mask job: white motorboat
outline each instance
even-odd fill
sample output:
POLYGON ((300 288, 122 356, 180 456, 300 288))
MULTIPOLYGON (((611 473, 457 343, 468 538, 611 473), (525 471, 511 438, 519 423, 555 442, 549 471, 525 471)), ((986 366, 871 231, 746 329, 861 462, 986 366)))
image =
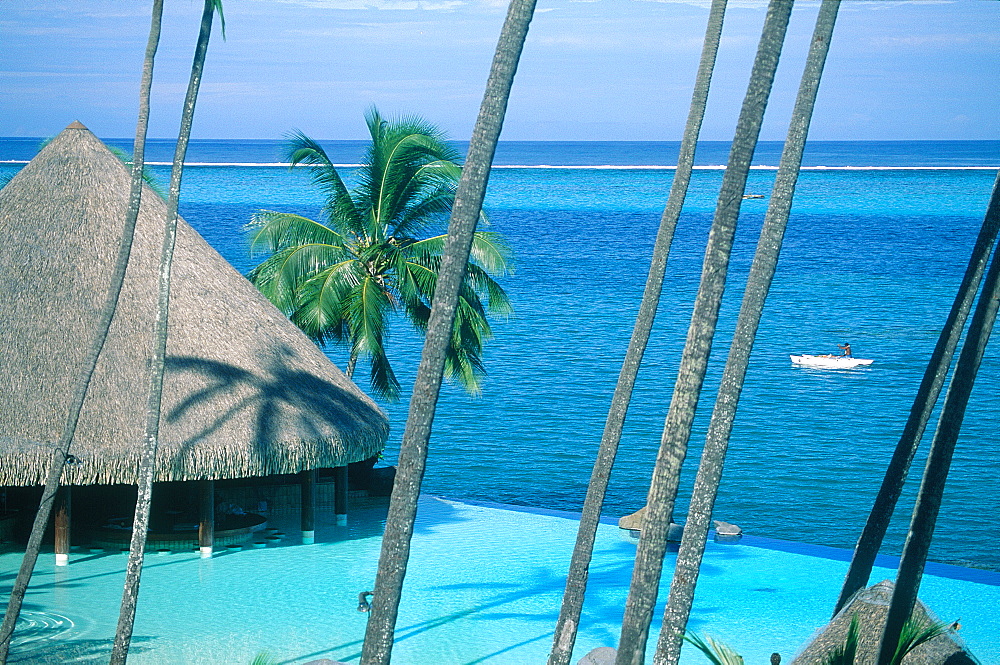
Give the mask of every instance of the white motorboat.
POLYGON ((790 355, 791 362, 794 364, 818 368, 835 369, 844 369, 870 365, 873 363, 873 359, 864 359, 851 356, 837 355, 815 355, 802 354, 798 355, 790 355))

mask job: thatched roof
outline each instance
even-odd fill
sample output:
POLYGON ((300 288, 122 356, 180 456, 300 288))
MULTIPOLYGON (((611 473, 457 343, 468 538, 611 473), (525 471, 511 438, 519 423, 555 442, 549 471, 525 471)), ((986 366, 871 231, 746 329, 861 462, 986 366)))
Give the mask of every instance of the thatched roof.
MULTIPOLYGON (((174 261, 163 413, 156 480, 250 477, 337 466, 371 457, 383 448, 389 430, 386 416, 337 367, 184 221, 180 219, 174 261)), ((106 298, 126 212, 131 177, 124 165, 84 126, 76 122, 61 133, 0 192, 0 486, 39 484, 66 422, 71 394, 97 330, 98 311, 106 298)), ((167 205, 146 186, 126 280, 109 339, 96 370, 71 451, 81 462, 66 472, 63 482, 78 484, 135 483, 148 387, 148 360, 152 355, 158 265, 167 205)))
MULTIPOLYGON (((885 580, 858 593, 819 633, 793 661, 791 665, 819 665, 825 662, 825 656, 836 647, 844 644, 853 613, 858 615, 860 627, 859 645, 855 665, 872 665, 876 662, 879 643, 893 589, 893 582, 885 580)), ((973 661, 960 645, 958 634, 953 631, 949 631, 916 648, 902 660, 904 665, 973 665, 973 661)), ((912 614, 923 626, 937 620, 923 603, 918 600, 912 614)))

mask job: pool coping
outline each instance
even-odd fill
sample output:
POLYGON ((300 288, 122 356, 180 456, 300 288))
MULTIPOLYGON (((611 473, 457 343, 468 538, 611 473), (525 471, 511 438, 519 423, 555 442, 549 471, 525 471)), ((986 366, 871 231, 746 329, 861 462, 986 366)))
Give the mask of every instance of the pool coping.
MULTIPOLYGON (((737 542, 725 544, 726 546, 741 545, 798 554, 836 561, 850 562, 854 551, 831 546, 782 540, 761 536, 743 534, 737 542)), ((927 561, 923 572, 933 576, 994 586, 1000 586, 1000 572, 984 569, 972 568, 931 561, 927 561)), ((453 503, 503 510, 541 515, 579 521, 582 514, 575 512, 469 499, 456 499, 435 495, 425 495, 453 503)), ((897 570, 900 560, 898 556, 880 554, 876 558, 874 565, 897 570)), ((601 516, 600 523, 617 526, 618 520, 612 517, 601 516)))

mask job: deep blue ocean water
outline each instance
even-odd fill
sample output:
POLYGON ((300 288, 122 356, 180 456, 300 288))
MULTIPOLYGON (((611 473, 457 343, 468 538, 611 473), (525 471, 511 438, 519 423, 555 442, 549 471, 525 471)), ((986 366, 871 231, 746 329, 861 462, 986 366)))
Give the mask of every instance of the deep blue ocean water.
MULTIPOLYGON (((963 271, 993 184, 1000 161, 1000 142, 818 142, 807 149, 806 166, 817 167, 802 172, 783 253, 759 333, 736 424, 715 517, 741 525, 750 534, 850 548, 860 531, 963 271), (876 360, 870 368, 847 371, 811 370, 790 365, 789 352, 833 353, 844 340, 852 343, 855 355, 876 360)), ((503 281, 517 310, 512 320, 495 323, 496 338, 488 345, 485 393, 474 400, 452 385, 445 388, 436 418, 424 490, 442 496, 579 511, 645 280, 653 238, 670 186, 673 170, 641 167, 676 163, 676 143, 531 143, 504 143, 498 151, 497 164, 533 167, 495 169, 485 204, 493 224, 514 246, 517 272, 503 281), (618 168, 543 168, 539 165, 614 166, 618 168)), ((701 259, 722 171, 696 170, 673 247, 659 315, 634 396, 606 504, 607 516, 620 516, 643 505, 699 276, 701 259)), ((270 166, 232 166, 283 162, 279 141, 195 141, 188 161, 226 163, 231 166, 193 166, 185 170, 181 212, 241 273, 252 267, 241 228, 261 207, 318 215, 321 201, 303 172, 270 166)), ((1000 569, 992 524, 1000 510, 998 412, 1000 405, 1000 342, 992 340, 965 421, 932 550, 935 560, 1000 569)), ((744 202, 720 325, 682 487, 679 511, 683 514, 755 242, 767 203, 767 197, 744 202)), ((412 385, 421 342, 401 321, 392 331, 391 354, 404 387, 412 385)), ((885 553, 896 554, 901 546, 933 422, 894 520, 885 553)), ((393 427, 385 462, 393 463, 406 416, 408 397, 386 408, 393 427)), ((38 147, 35 139, 0 140, 0 160, 29 160, 38 147)), ((329 148, 334 162, 350 164, 360 160, 362 142, 335 142, 329 148)), ((728 145, 712 142, 699 149, 699 165, 724 164, 728 145)), ((774 171, 752 170, 747 192, 768 195, 774 171)), ((781 144, 764 143, 753 164, 776 165, 781 144)), ((152 142, 147 160, 170 161, 170 141, 152 142)), ((329 356, 343 367, 344 351, 330 348, 329 356)), ((168 182, 168 168, 153 166, 159 181, 168 182)), ((0 177, 20 167, 0 165, 0 177)))

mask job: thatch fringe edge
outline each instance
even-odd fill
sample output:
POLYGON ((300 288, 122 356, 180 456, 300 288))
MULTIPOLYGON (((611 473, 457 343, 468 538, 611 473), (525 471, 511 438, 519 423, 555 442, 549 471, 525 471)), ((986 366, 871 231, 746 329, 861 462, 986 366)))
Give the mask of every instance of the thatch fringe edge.
MULTIPOLYGON (((340 439, 286 441, 267 445, 265 450, 247 450, 247 446, 233 446, 228 450, 193 446, 180 456, 168 451, 158 453, 155 481, 178 481, 255 477, 293 473, 314 468, 333 468, 370 458, 382 451, 384 438, 375 436, 351 446, 350 453, 340 439)), ((139 450, 123 450, 111 457, 95 456, 85 453, 77 455, 77 463, 68 465, 60 482, 68 485, 133 484, 137 482, 140 459, 139 450)), ((0 467, 0 486, 23 486, 44 484, 55 447, 51 445, 39 445, 30 449, 3 455, 0 467)))

